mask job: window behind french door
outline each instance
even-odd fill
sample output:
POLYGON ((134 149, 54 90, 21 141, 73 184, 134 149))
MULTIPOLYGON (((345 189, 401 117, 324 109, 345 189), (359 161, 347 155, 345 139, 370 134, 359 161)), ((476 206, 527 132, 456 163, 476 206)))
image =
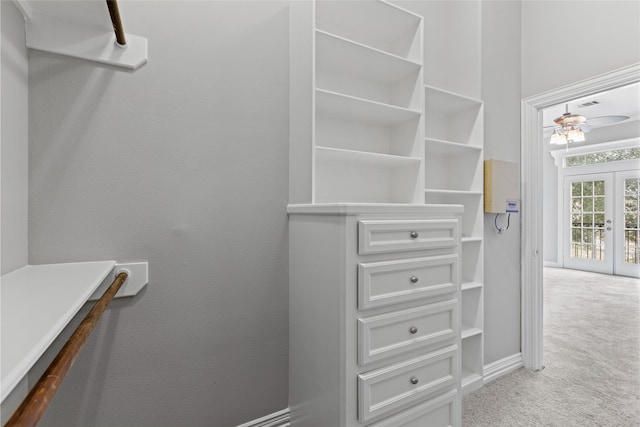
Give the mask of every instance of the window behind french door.
POLYGON ((564 233, 565 249, 564 263, 566 267, 603 273, 636 276, 640 276, 640 255, 638 247, 639 229, 639 191, 640 175, 637 171, 630 171, 566 176, 564 184, 564 202, 565 210, 564 221, 567 226, 564 233))

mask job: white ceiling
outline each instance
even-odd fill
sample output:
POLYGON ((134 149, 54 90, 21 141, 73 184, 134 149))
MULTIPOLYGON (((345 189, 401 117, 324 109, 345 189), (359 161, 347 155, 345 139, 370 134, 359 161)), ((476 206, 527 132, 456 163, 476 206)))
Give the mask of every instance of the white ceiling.
MULTIPOLYGON (((640 120, 640 83, 634 83, 634 84, 576 99, 568 102, 568 108, 570 113, 584 116, 589 124, 590 118, 614 115, 622 115, 629 116, 629 119, 621 122, 596 126, 597 120, 591 124, 592 128, 620 125, 636 120, 640 120), (583 106, 581 105, 587 102, 598 101, 597 105, 583 106)), ((553 120, 564 113, 567 103, 563 103, 555 106, 549 107, 543 110, 543 125, 548 133, 552 131, 554 124, 553 120)))

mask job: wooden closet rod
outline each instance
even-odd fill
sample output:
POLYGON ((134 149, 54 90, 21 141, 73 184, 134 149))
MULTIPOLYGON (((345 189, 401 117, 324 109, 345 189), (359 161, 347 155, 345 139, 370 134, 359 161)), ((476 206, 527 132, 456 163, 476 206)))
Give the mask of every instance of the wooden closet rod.
POLYGON ((119 11, 117 0, 106 0, 110 15, 113 27, 116 37, 117 44, 122 46, 126 46, 126 40, 124 31, 119 11))
POLYGON ((106 291, 90 311, 66 343, 12 416, 4 427, 31 427, 37 424, 56 392, 86 341, 105 310, 128 276, 128 272, 120 272, 106 291))

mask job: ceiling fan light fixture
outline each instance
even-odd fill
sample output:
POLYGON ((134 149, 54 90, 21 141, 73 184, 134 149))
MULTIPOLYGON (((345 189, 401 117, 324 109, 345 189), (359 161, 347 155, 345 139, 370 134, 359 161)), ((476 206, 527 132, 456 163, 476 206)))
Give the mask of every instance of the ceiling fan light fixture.
POLYGON ((568 110, 568 103, 566 106, 566 112, 561 116, 555 119, 554 121, 558 126, 554 131, 550 139, 550 144, 560 145, 564 145, 575 142, 582 142, 586 140, 582 127, 590 128, 585 117, 577 114, 571 114, 568 110))
POLYGON ((584 133, 581 129, 571 125, 567 133, 566 138, 568 142, 581 142, 585 141, 585 138, 584 133))
POLYGON ((567 138, 564 132, 561 132, 559 128, 555 129, 552 135, 550 140, 550 144, 560 145, 564 145, 568 143, 567 138))

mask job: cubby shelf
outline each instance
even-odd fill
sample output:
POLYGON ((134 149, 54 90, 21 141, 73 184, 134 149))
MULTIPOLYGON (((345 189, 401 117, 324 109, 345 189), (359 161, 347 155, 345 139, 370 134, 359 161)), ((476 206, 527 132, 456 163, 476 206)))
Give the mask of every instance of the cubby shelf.
POLYGON ((331 117, 338 117, 349 120, 361 121, 367 123, 389 125, 395 125, 408 120, 419 116, 422 114, 420 110, 413 110, 349 95, 318 88, 316 91, 316 113, 331 117))
POLYGON ((483 287, 483 284, 480 282, 465 282, 461 284, 461 289, 463 292, 469 290, 483 287))
POLYGON ((425 97, 427 109, 436 110, 450 114, 463 112, 475 108, 480 107, 483 103, 482 101, 446 90, 427 85, 425 85, 425 97))
POLYGON ((480 243, 483 241, 483 237, 477 236, 464 236, 460 239, 463 244, 470 243, 480 243))
POLYGON ((483 192, 481 191, 458 190, 446 189, 426 188, 425 191, 426 194, 442 194, 446 195, 465 196, 482 196, 483 192))
POLYGON ((482 153, 482 147, 478 146, 443 140, 432 138, 425 138, 429 153, 442 156, 458 156, 463 155, 466 153, 474 153, 478 155, 482 153))
POLYGON ((394 155, 378 153, 326 147, 316 147, 317 158, 323 161, 338 162, 361 163, 368 166, 379 167, 398 167, 412 165, 419 166, 421 159, 419 158, 394 155))
POLYGON ((481 375, 470 370, 464 369, 463 367, 462 372, 462 385, 463 389, 475 386, 476 384, 477 383, 482 381, 482 377, 481 375))
POLYGON ((482 334, 483 332, 481 329, 473 327, 466 325, 463 324, 462 328, 461 337, 463 340, 468 338, 482 334))
POLYGON ((411 73, 419 71, 422 66, 418 63, 404 58, 321 30, 316 30, 317 66, 321 69, 327 69, 344 75, 387 84, 397 82, 411 73))
POLYGON ((422 18, 385 2, 364 2, 322 1, 316 3, 316 28, 323 30, 383 51, 410 59, 419 60, 422 55, 422 34, 421 30, 422 18))

